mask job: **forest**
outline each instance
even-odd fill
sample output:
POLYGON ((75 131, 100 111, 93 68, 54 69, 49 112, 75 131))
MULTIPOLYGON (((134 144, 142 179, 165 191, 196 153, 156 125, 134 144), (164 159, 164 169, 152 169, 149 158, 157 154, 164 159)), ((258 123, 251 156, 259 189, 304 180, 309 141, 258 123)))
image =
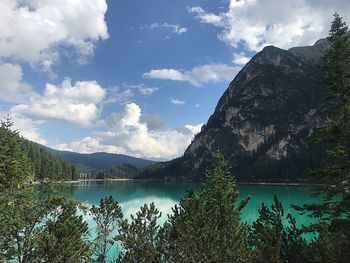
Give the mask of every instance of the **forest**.
POLYGON ((27 151, 31 162, 35 180, 41 180, 49 178, 55 180, 76 180, 78 177, 78 173, 76 167, 65 160, 52 154, 52 153, 43 146, 28 140, 22 139, 24 151, 27 151))

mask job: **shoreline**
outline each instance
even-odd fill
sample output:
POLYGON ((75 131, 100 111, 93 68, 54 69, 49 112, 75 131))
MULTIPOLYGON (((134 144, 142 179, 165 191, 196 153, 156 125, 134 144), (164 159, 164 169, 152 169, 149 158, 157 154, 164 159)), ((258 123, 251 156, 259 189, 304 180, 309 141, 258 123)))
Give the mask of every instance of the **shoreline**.
MULTIPOLYGON (((54 181, 51 183, 58 184, 74 184, 84 182, 124 182, 128 181, 141 182, 155 182, 178 183, 201 183, 204 181, 183 181, 154 179, 142 179, 122 178, 107 178, 103 179, 80 179, 76 180, 58 181, 54 181)), ((237 181, 236 184, 239 185, 245 185, 268 186, 326 186, 327 184, 314 183, 310 182, 243 182, 237 181)), ((34 181, 33 184, 37 184, 35 185, 47 183, 49 181, 34 181)))
POLYGON ((271 182, 235 182, 239 185, 252 185, 269 186, 326 186, 327 184, 314 183, 308 182, 271 182))
POLYGON ((33 181, 33 184, 42 184, 50 182, 56 184, 71 184, 83 182, 94 182, 111 181, 127 181, 136 180, 134 179, 130 179, 118 178, 120 179, 114 178, 116 179, 111 178, 108 178, 104 179, 87 179, 69 180, 51 181, 33 181))

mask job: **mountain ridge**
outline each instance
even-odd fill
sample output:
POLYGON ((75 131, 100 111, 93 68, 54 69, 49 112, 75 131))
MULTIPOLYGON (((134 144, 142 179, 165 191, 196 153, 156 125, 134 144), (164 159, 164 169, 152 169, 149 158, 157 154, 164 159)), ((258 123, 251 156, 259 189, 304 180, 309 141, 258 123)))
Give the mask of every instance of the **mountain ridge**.
POLYGON ((68 151, 61 151, 49 148, 52 153, 64 159, 77 166, 77 169, 81 172, 94 172, 105 169, 126 164, 132 165, 139 169, 146 167, 147 166, 156 163, 153 161, 141 158, 129 156, 128 155, 111 153, 104 152, 86 153, 80 153, 68 151))
POLYGON ((161 170, 151 169, 143 173, 142 177, 159 177, 183 179, 202 179, 205 170, 211 162, 214 154, 217 150, 221 151, 229 162, 233 172, 240 181, 278 180, 294 181, 298 179, 305 179, 308 171, 319 165, 323 152, 310 142, 310 136, 322 123, 324 107, 323 98, 325 89, 320 83, 321 73, 319 67, 322 55, 327 48, 326 40, 319 40, 313 46, 297 47, 288 50, 284 50, 273 46, 267 46, 250 60, 234 78, 219 100, 214 112, 186 150, 183 156, 177 159, 157 166, 162 166, 161 170))

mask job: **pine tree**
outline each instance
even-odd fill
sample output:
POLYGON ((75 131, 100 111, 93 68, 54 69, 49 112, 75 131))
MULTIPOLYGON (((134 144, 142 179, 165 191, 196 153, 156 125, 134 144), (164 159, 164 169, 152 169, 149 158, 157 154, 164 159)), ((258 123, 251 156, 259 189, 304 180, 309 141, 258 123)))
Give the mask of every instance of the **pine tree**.
POLYGON ((238 204, 238 191, 234 179, 229 170, 229 166, 222 155, 217 152, 215 162, 212 166, 206 173, 206 181, 199 194, 197 195, 192 192, 187 193, 180 203, 180 205, 173 208, 173 215, 169 216, 168 247, 170 262, 239 262, 251 262, 251 253, 248 243, 248 227, 240 222, 240 213, 248 200, 247 199, 238 204))
POLYGON ((318 219, 317 222, 307 227, 305 231, 317 231, 318 235, 310 245, 309 253, 313 262, 350 262, 350 256, 349 249, 350 243, 350 39, 347 25, 336 12, 328 36, 329 48, 324 57, 324 73, 323 82, 327 88, 327 99, 326 120, 324 126, 320 128, 316 135, 317 141, 326 149, 327 157, 323 165, 320 169, 313 171, 313 175, 330 183, 326 186, 318 189, 316 193, 323 197, 323 201, 319 203, 307 204, 302 207, 296 206, 294 207, 303 213, 309 213, 310 216, 318 219))
POLYGON ((0 190, 4 191, 13 189, 18 188, 23 185, 29 183, 32 179, 32 171, 30 161, 27 154, 21 148, 21 139, 17 131, 11 130, 13 123, 10 117, 6 116, 4 121, 1 121, 0 134, 0 190))
POLYGON ((252 229, 250 237, 251 244, 255 251, 254 256, 254 262, 269 263, 277 263, 288 262, 292 263, 305 262, 305 258, 303 258, 307 245, 306 241, 302 237, 302 231, 296 227, 296 221, 290 214, 284 215, 284 210, 281 203, 275 195, 274 198, 274 202, 271 206, 271 210, 263 203, 259 212, 259 217, 252 225, 252 229))
POLYGON ((116 242, 115 242, 113 234, 116 235, 116 230, 123 216, 120 205, 116 201, 115 202, 111 196, 101 199, 99 207, 94 206, 90 209, 90 213, 92 217, 96 224, 96 231, 97 236, 93 243, 93 252, 96 257, 96 262, 103 263, 107 263, 107 255, 112 246, 114 246, 116 242))
POLYGON ((313 216, 320 219, 321 223, 330 224, 333 228, 344 229, 350 233, 350 40, 348 28, 339 15, 335 12, 328 39, 330 47, 324 57, 324 63, 325 61, 323 82, 326 86, 328 91, 327 103, 327 118, 324 127, 321 128, 318 134, 318 141, 327 149, 327 158, 324 165, 321 169, 315 171, 312 173, 320 178, 328 180, 331 184, 324 188, 320 189, 319 193, 324 196, 322 204, 310 204, 303 207, 305 211, 311 211, 313 216))
POLYGON ((117 262, 122 263, 166 263, 163 259, 165 253, 160 249, 165 241, 162 234, 161 228, 158 224, 157 220, 161 217, 161 214, 155 206, 153 202, 149 205, 145 204, 135 216, 131 214, 131 221, 129 224, 128 220, 123 220, 120 225, 119 229, 119 233, 116 238, 116 240, 121 242, 122 246, 122 251, 117 262))
POLYGON ((90 262, 91 251, 87 240, 89 232, 87 223, 83 221, 83 217, 81 215, 77 215, 77 202, 67 202, 51 214, 48 220, 39 232, 36 241, 35 258, 36 262, 40 262, 61 263, 65 262, 76 263, 90 262))
POLYGON ((3 258, 9 260, 16 258, 18 262, 22 262, 23 256, 25 254, 26 244, 30 239, 30 229, 27 221, 36 217, 34 210, 26 210, 33 207, 32 199, 33 193, 30 183, 32 180, 32 172, 30 162, 28 156, 21 150, 21 140, 17 131, 11 130, 13 123, 10 117, 5 117, 5 120, 1 122, 0 133, 0 223, 0 259, 3 258))

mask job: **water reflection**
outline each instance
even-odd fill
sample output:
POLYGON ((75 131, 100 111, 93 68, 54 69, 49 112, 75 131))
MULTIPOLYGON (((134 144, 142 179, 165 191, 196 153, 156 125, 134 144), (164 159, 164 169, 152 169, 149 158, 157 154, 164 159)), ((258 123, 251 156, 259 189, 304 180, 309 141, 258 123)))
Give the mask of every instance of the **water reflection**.
MULTIPOLYGON (((88 181, 84 182, 80 182, 71 186, 74 190, 72 195, 77 199, 89 205, 98 205, 101 198, 110 195, 119 202, 123 210, 124 215, 128 218, 130 214, 135 214, 144 203, 148 204, 154 202, 156 206, 163 214, 162 221, 166 221, 167 215, 171 213, 171 209, 183 196, 188 191, 193 189, 196 193, 200 187, 199 183, 171 182, 130 181, 88 181)), ((290 206, 292 204, 301 205, 307 202, 318 201, 318 199, 310 195, 310 187, 298 186, 278 186, 244 185, 239 185, 240 196, 242 200, 249 195, 253 197, 243 211, 241 220, 250 223, 257 219, 258 215, 258 210, 261 206, 261 202, 271 206, 275 193, 283 204, 285 210, 285 214, 290 213, 296 217, 298 225, 310 223, 310 219, 305 216, 301 216, 294 211, 290 206)))

